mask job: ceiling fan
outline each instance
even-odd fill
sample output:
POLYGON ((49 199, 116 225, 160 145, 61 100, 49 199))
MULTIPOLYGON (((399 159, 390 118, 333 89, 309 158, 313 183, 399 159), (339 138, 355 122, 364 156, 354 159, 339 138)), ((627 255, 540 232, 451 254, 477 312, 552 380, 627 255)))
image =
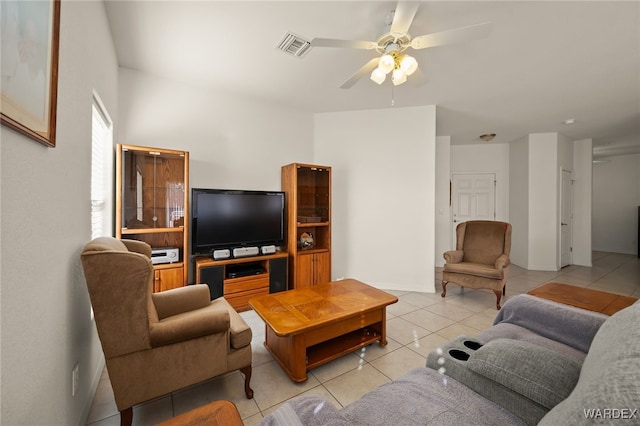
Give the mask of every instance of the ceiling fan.
POLYGON ((339 87, 346 89, 351 87, 365 75, 370 73, 370 79, 380 85, 384 82, 387 74, 391 73, 391 80, 394 85, 399 85, 407 81, 407 77, 418 71, 418 64, 415 58, 405 53, 408 48, 417 50, 486 37, 491 29, 491 23, 487 22, 419 36, 413 38, 408 32, 419 6, 419 2, 407 2, 399 1, 395 9, 387 16, 386 23, 388 30, 375 41, 346 40, 325 38, 314 38, 311 42, 312 47, 331 47, 376 50, 381 56, 372 59, 357 71, 339 87))

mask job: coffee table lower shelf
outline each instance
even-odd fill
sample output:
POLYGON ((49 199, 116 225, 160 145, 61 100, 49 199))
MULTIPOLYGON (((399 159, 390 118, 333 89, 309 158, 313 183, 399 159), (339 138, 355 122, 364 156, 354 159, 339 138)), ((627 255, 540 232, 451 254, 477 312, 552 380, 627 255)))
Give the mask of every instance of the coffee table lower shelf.
POLYGON ((307 380, 307 371, 336 359, 344 355, 378 341, 382 347, 387 344, 382 320, 379 316, 384 317, 384 312, 376 311, 336 324, 330 324, 321 328, 297 335, 278 336, 267 325, 264 345, 291 379, 296 382, 303 382, 307 380), (363 321, 371 321, 371 317, 378 317, 379 321, 360 328, 349 330, 349 323, 355 323, 362 325, 363 321))

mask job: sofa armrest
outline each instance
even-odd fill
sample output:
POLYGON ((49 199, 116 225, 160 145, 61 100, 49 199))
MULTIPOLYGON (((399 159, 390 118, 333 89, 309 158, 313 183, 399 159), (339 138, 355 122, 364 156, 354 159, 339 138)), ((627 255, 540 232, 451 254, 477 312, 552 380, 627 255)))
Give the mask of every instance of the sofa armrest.
POLYGON ((212 334, 229 331, 230 319, 229 311, 223 306, 210 305, 208 307, 191 311, 168 317, 158 322, 150 325, 150 339, 152 347, 157 347, 193 339, 212 334))
POLYGON ((458 263, 462 262, 464 254, 463 250, 453 250, 449 251, 447 251, 443 254, 444 260, 445 258, 446 263, 458 263))
POLYGON ((151 257, 151 249, 150 245, 145 242, 141 241, 134 240, 122 239, 121 241, 127 248, 131 252, 139 253, 144 255, 149 258, 151 257))
POLYGON ((190 311, 207 307, 210 303, 210 294, 209 287, 205 284, 199 284, 195 285, 190 285, 152 294, 152 299, 158 315, 159 320, 190 311))
POLYGON ((512 297, 504 304, 494 321, 494 325, 501 323, 511 323, 527 329, 549 339, 566 344, 585 353, 587 352, 596 333, 608 316, 603 314, 582 309, 525 294, 521 294, 512 297))
POLYGON ((495 264, 495 268, 499 270, 502 270, 510 264, 510 259, 508 255, 504 254, 503 254, 496 259, 495 264))

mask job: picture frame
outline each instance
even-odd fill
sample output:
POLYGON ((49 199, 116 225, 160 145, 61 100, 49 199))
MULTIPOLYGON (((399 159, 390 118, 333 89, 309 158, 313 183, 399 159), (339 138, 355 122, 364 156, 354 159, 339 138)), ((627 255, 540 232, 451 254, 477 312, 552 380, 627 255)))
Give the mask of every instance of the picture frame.
POLYGON ((61 0, 33 1, 2 0, 0 4, 2 21, 0 27, 2 44, 0 66, 2 83, 0 87, 0 123, 49 147, 56 147, 56 127, 60 17, 61 0))

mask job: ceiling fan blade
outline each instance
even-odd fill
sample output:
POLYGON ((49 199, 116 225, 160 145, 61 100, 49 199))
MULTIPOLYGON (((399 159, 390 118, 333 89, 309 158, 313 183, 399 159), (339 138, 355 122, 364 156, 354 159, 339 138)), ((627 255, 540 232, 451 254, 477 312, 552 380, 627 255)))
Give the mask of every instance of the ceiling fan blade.
POLYGON ((330 47, 343 48, 366 49, 375 49, 378 43, 371 41, 343 40, 339 39, 319 38, 314 38, 311 42, 311 47, 330 47))
POLYGON ((491 22, 487 22, 483 23, 477 24, 444 31, 416 37, 412 39, 410 44, 413 49, 421 49, 456 43, 469 40, 487 37, 490 32, 492 24, 491 22))
POLYGON ((378 65, 379 59, 377 57, 372 59, 357 71, 346 81, 339 87, 342 89, 346 89, 350 88, 360 79, 367 74, 372 72, 374 68, 378 65))
POLYGON ((394 12, 393 20, 389 31, 392 36, 400 38, 407 34, 412 23, 419 6, 419 2, 407 2, 399 1, 394 12))

